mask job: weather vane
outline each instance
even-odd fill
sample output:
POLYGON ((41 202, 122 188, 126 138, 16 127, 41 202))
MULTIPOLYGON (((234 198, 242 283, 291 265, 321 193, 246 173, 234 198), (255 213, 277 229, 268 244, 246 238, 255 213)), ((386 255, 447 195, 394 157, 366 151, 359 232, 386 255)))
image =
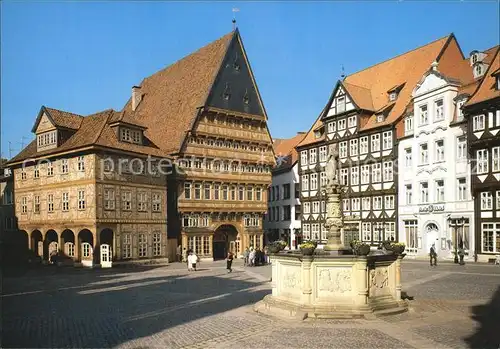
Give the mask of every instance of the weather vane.
POLYGON ((236 17, 236 12, 237 12, 241 11, 237 8, 232 8, 233 16, 232 22, 233 24, 233 30, 237 29, 236 28, 236 20, 235 15, 236 17))

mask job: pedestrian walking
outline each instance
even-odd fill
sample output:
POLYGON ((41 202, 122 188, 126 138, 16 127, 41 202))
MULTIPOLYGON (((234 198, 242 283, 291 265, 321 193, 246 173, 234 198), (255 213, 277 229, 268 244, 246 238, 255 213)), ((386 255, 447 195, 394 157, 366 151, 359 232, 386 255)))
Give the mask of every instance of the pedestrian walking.
POLYGON ((437 266, 437 253, 435 249, 435 244, 433 244, 430 249, 430 254, 429 252, 430 260, 430 266, 437 266))
POLYGON ((459 259, 460 259, 459 263, 460 265, 464 265, 465 264, 464 260, 465 252, 463 248, 461 246, 458 251, 459 259))
POLYGON ((232 271, 232 265, 233 259, 234 257, 232 252, 230 251, 229 250, 227 257, 226 262, 227 260, 227 267, 228 273, 231 273, 232 271))

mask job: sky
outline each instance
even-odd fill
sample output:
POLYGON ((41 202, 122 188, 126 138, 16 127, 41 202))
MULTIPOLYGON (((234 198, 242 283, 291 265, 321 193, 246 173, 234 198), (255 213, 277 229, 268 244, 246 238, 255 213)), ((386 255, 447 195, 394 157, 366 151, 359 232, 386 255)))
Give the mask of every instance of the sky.
POLYGON ((233 7, 240 9, 236 14, 237 24, 269 118, 269 127, 273 138, 286 138, 309 129, 326 103, 343 69, 347 75, 445 36, 453 32, 466 56, 474 49, 483 50, 499 44, 499 1, 441 1, 437 2, 400 0, 388 1, 275 2, 271 1, 250 2, 82 2, 17 2, 1 1, 1 156, 11 158, 34 137, 31 131, 41 105, 85 115, 109 108, 120 111, 130 96, 132 86, 139 84, 141 80, 232 30, 233 7))

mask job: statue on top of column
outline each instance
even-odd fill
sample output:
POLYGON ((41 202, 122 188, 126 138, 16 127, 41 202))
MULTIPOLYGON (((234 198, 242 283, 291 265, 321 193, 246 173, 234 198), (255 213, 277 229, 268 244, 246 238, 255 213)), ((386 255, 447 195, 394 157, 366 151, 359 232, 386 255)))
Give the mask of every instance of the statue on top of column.
POLYGON ((339 153, 338 152, 336 143, 332 143, 329 147, 328 157, 326 167, 326 175, 328 183, 328 185, 331 185, 338 182, 337 179, 337 161, 339 153))

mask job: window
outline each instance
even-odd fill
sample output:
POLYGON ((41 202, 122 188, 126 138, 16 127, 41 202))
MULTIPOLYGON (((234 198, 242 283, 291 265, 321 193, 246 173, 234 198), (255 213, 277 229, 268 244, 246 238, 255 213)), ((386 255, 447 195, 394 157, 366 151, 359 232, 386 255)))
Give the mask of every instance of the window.
POLYGON ((476 76, 478 76, 482 75, 482 67, 480 64, 475 67, 476 72, 476 76))
POLYGON ((196 200, 200 200, 201 198, 201 184, 199 183, 195 183, 194 186, 194 199, 196 200))
POLYGON ((320 173, 320 183, 321 187, 325 187, 327 183, 327 181, 326 172, 324 171, 320 173))
POLYGON ((467 200, 467 187, 466 178, 459 178, 458 180, 457 178, 458 186, 458 201, 463 201, 467 200))
POLYGON ((365 241, 371 241, 371 223, 362 223, 362 240, 365 241))
POLYGON ((302 225, 303 235, 303 240, 309 240, 311 239, 310 228, 310 224, 304 224, 302 225))
POLYGON ((346 121, 347 120, 343 119, 338 121, 338 125, 337 129, 340 130, 345 130, 346 128, 346 121))
POLYGON ((262 189, 260 187, 256 187, 258 188, 255 188, 255 200, 257 201, 261 201, 262 199, 262 189))
POLYGON ((320 213, 320 203, 319 201, 315 201, 313 202, 312 203, 312 213, 315 214, 320 213))
POLYGON ((444 115, 443 100, 441 99, 436 101, 435 102, 435 121, 440 121, 444 119, 444 115))
POLYGON ((84 156, 79 156, 77 159, 77 167, 78 171, 84 171, 85 169, 85 165, 84 156))
POLYGON ((312 224, 312 235, 311 239, 317 241, 319 240, 319 224, 315 223, 317 224, 312 224))
POLYGON ((67 174, 69 170, 68 159, 62 159, 61 162, 61 173, 66 174, 67 174))
POLYGON ((335 122, 329 122, 327 125, 327 133, 334 133, 335 131, 335 126, 336 126, 335 122))
POLYGON ((39 195, 35 195, 34 198, 34 208, 33 210, 35 214, 41 213, 40 212, 40 197, 39 195))
POLYGON ((21 209, 23 214, 26 214, 27 212, 27 197, 22 197, 21 202, 21 209))
POLYGON ((313 148, 309 150, 309 164, 315 164, 317 161, 317 149, 315 148, 313 148))
POLYGON ((210 200, 211 196, 211 185, 209 183, 205 183, 204 186, 204 199, 206 200, 210 200))
POLYGON ((275 186, 275 188, 276 200, 280 200, 280 188, 279 186, 275 186))
POLYGON ((368 184, 370 179, 370 165, 362 165, 361 168, 361 184, 368 184))
POLYGON ((132 142, 137 144, 141 143, 141 132, 136 130, 132 130, 131 132, 132 138, 132 142))
POLYGON ((53 174, 53 166, 52 162, 48 162, 47 165, 47 176, 53 176, 54 172, 53 174))
POLYGON ((137 210, 142 212, 147 211, 147 193, 141 192, 139 192, 138 195, 137 210))
MULTIPOLYGON (((253 187, 251 186, 247 186, 247 200, 252 201, 253 199, 253 187)), ((227 186, 226 189, 227 191, 227 186)), ((226 199, 227 201, 227 198, 226 199)))
POLYGON ((418 222, 415 220, 411 220, 407 221, 404 221, 405 232, 407 244, 408 244, 408 248, 413 250, 414 252, 416 248, 421 248, 421 240, 418 236, 418 222))
POLYGON ((283 199, 290 199, 290 184, 284 184, 283 187, 283 199))
POLYGON ((309 189, 309 175, 302 175, 301 185, 302 187, 302 191, 308 191, 309 189))
POLYGON ((305 151, 301 151, 301 165, 307 165, 308 163, 308 155, 307 150, 303 150, 305 151))
POLYGON ((488 150, 486 149, 480 149, 482 150, 477 150, 477 157, 476 170, 477 174, 489 173, 488 172, 488 150))
POLYGON ((429 199, 428 192, 428 183, 426 182, 421 182, 420 185, 420 199, 421 203, 428 203, 429 199))
POLYGON ((428 154, 428 145, 426 144, 421 144, 420 147, 420 165, 424 165, 428 164, 428 159, 429 161, 428 154))
POLYGON ((380 196, 375 196, 377 197, 373 197, 373 209, 376 210, 381 210, 382 208, 382 197, 380 196))
POLYGON ((482 130, 485 128, 485 115, 478 115, 473 117, 473 131, 477 131, 482 130))
POLYGON ((362 200, 362 210, 367 211, 371 210, 371 202, 370 197, 363 197, 362 200))
POLYGON ((187 182, 189 183, 184 183, 184 198, 187 199, 191 199, 191 183, 187 182))
POLYGON ((338 97, 336 101, 337 110, 337 113, 340 113, 345 111, 345 97, 338 97))
POLYGON ((428 116, 427 105, 422 105, 424 106, 420 106, 419 110, 420 114, 420 125, 424 125, 428 124, 428 116))
POLYGON ((120 133, 122 142, 123 141, 130 142, 131 140, 130 130, 126 128, 121 128, 121 132, 120 133))
POLYGON ((413 116, 410 116, 406 117, 404 122, 405 130, 405 135, 409 135, 413 133, 413 116))
POLYGON ((360 139, 360 147, 359 152, 360 154, 364 154, 368 153, 368 137, 366 136, 361 138, 360 139))
POLYGON ((347 142, 344 141, 339 143, 339 156, 340 158, 344 158, 347 157, 347 142))
POLYGON ((384 121, 385 119, 385 115, 381 113, 376 115, 376 119, 377 123, 380 123, 384 121))
POLYGON ((457 159, 460 160, 465 160, 467 157, 467 144, 465 135, 457 138, 457 159))
POLYGON ((319 149, 319 161, 321 162, 325 162, 327 159, 327 147, 325 146, 321 146, 319 149))
POLYGON ((372 152, 376 151, 380 151, 380 134, 376 134, 371 136, 371 150, 372 152))
POLYGON ((140 233, 138 236, 138 254, 139 258, 142 258, 147 257, 147 235, 143 233, 140 233))
POLYGON ((310 202, 304 202, 303 205, 304 210, 303 211, 304 214, 310 214, 310 202))
POLYGON ((348 127, 350 128, 352 127, 356 127, 356 116, 352 116, 348 118, 348 127))
POLYGON ((34 178, 39 178, 40 175, 38 174, 40 173, 38 165, 35 165, 34 168, 34 178))
POLYGON ((481 231, 482 239, 482 252, 490 253, 494 252, 496 253, 500 252, 500 224, 490 223, 482 223, 482 233, 481 231))
POLYGON ((410 184, 406 184, 405 187, 405 191, 406 203, 407 205, 411 205, 412 203, 412 185, 410 184))
POLYGON ((47 197, 47 209, 49 213, 55 212, 54 211, 54 195, 52 194, 48 194, 47 197))
POLYGON ((389 95, 389 100, 391 101, 395 101, 397 99, 398 93, 394 91, 395 92, 391 92, 389 95))
POLYGON ((159 232, 154 232, 152 237, 153 239, 153 256, 160 256, 161 254, 161 233, 159 232))
POLYGON ((318 179, 317 173, 313 173, 311 174, 310 175, 310 190, 317 190, 318 188, 318 182, 317 177, 318 179))
POLYGON ((382 182, 381 181, 381 164, 379 163, 374 163, 376 164, 372 164, 372 183, 382 182))
POLYGON ((131 201, 132 195, 130 191, 123 191, 122 194, 122 209, 128 211, 130 211, 132 207, 131 205, 131 201))
POLYGON ((340 184, 344 185, 348 185, 348 169, 341 169, 340 172, 340 184))
POLYGON ((445 160, 444 140, 439 140, 435 142, 436 156, 435 162, 441 162, 445 160))
POLYGON ((406 148, 405 151, 405 166, 407 167, 411 167, 412 165, 412 148, 406 148))
POLYGON ((499 211, 500 209, 500 191, 496 191, 496 210, 499 211))
POLYGON ((62 195, 62 211, 69 211, 69 192, 63 192, 62 195))
POLYGON ((289 205, 285 205, 283 208, 283 220, 286 221, 290 221, 291 219, 291 206, 289 205))
POLYGON ((356 166, 351 168, 351 185, 358 185, 359 183, 359 167, 356 166))
POLYGON ((440 202, 444 202, 445 200, 445 193, 444 180, 438 180, 435 182, 436 188, 436 197, 435 201, 440 202))
POLYGON ((385 203, 385 207, 386 211, 387 209, 391 210, 394 209, 395 205, 395 196, 391 195, 388 195, 384 197, 385 203))
POLYGON ((393 161, 383 162, 384 171, 383 178, 384 182, 388 182, 393 181, 393 161))
POLYGON ((375 222, 373 226, 373 241, 381 241, 383 237, 384 231, 384 226, 382 222, 375 222))
POLYGON ((499 172, 500 170, 500 147, 495 147, 493 148, 492 149, 492 171, 495 172, 499 172))
POLYGON ((353 198, 351 204, 351 210, 354 211, 359 211, 360 209, 360 198, 353 198))
POLYGON ((493 200, 492 193, 490 192, 481 192, 481 210, 492 210, 493 206, 493 200))
POLYGON ((384 240, 386 240, 395 241, 396 237, 395 232, 395 223, 393 222, 386 222, 385 225, 384 234, 385 232, 384 240))
POLYGON ((351 156, 355 156, 358 155, 358 139, 353 139, 351 140, 350 141, 350 154, 351 156))
POLYGON ((463 112, 462 108, 465 103, 466 100, 462 100, 457 103, 457 121, 462 121, 463 119, 463 112))
POLYGON ((383 132, 383 149, 386 150, 391 149, 392 147, 392 131, 386 131, 388 132, 383 132))

